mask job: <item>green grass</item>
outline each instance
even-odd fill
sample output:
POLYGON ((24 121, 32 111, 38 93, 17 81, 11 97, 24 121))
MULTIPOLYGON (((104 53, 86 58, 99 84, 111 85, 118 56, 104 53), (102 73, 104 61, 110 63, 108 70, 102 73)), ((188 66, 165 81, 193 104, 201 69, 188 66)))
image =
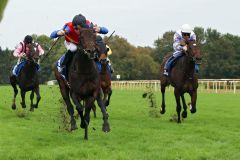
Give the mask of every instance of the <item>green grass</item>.
MULTIPOLYGON (((156 160, 162 159, 177 160, 221 160, 240 159, 240 116, 239 95, 229 94, 218 94, 200 93, 198 97, 196 114, 192 114, 188 112, 188 117, 183 123, 179 124, 169 121, 170 117, 175 113, 175 102, 172 91, 166 94, 166 113, 157 118, 149 117, 149 105, 147 99, 142 98, 142 91, 128 91, 114 90, 112 100, 108 110, 111 132, 105 133, 101 131, 102 123, 102 117, 99 108, 97 110, 97 118, 93 119, 93 115, 91 112, 91 120, 89 128, 89 141, 83 140, 83 129, 79 129, 70 133, 61 129, 60 114, 60 94, 57 86, 51 87, 45 86, 41 86, 41 92, 42 98, 39 108, 32 113, 29 112, 29 92, 27 95, 27 111, 23 111, 20 106, 20 95, 18 95, 17 107, 17 111, 11 110, 12 90, 9 86, 0 86, 0 160, 16 159, 23 160, 31 159, 36 160, 40 159, 47 160, 81 159, 88 160, 136 160, 147 159, 156 160)), ((156 92, 158 111, 161 99, 160 92, 156 92)), ((188 102, 190 97, 186 96, 188 102)), ((77 122, 79 127, 79 119, 77 122)))

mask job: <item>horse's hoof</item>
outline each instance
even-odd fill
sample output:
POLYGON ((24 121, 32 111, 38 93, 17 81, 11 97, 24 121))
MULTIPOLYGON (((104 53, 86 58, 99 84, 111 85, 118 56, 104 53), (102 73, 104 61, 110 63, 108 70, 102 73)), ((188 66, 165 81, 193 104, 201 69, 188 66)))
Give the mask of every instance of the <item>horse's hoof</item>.
POLYGON ((12 106, 12 110, 15 110, 16 108, 16 104, 13 104, 12 106))
POLYGON ((21 102, 22 108, 26 108, 26 104, 25 104, 21 102))
POLYGON ((71 131, 78 129, 76 123, 75 125, 71 125, 71 131))
POLYGON ((34 112, 34 108, 32 106, 30 109, 31 112, 34 112))
POLYGON ((103 123, 102 131, 105 132, 110 132, 110 127, 108 123, 104 124, 103 123))
POLYGON ((36 105, 33 105, 34 108, 38 108, 38 105, 34 104, 36 105))
POLYGON ((187 112, 185 111, 182 112, 182 117, 185 118, 187 118, 187 112))
POLYGON ((165 113, 165 108, 164 110, 162 109, 161 108, 160 113, 163 114, 165 113))
POLYGON ((190 113, 196 113, 196 108, 192 108, 190 111, 192 112, 190 113))

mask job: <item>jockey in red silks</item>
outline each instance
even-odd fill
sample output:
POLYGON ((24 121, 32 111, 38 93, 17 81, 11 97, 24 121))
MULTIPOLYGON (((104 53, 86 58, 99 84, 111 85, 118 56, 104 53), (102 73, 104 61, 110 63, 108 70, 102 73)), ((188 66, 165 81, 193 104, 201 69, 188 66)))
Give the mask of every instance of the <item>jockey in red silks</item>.
MULTIPOLYGON (((22 57, 28 57, 31 51, 30 52, 30 47, 34 47, 35 53, 33 54, 37 54, 41 57, 44 53, 44 51, 40 45, 39 43, 33 42, 33 40, 32 36, 28 35, 26 37, 25 35, 24 41, 19 43, 15 48, 13 55, 18 58, 17 64, 14 67, 12 73, 13 75, 11 76, 18 76, 23 66, 25 65, 26 61, 22 59, 24 58, 22 57)), ((37 67, 38 71, 40 67, 40 59, 39 57, 37 64, 38 63, 37 67)))
POLYGON ((60 36, 65 36, 65 40, 64 43, 65 47, 67 50, 65 54, 59 59, 56 65, 57 65, 58 70, 65 79, 64 71, 63 69, 71 62, 73 55, 74 51, 75 53, 77 49, 77 45, 79 42, 79 37, 81 30, 81 28, 91 28, 97 33, 103 34, 107 34, 108 33, 108 29, 104 27, 100 27, 94 24, 85 18, 86 17, 81 14, 77 14, 73 19, 72 22, 69 22, 65 24, 61 30, 57 30, 52 32, 50 36, 51 39, 56 38, 60 36))
MULTIPOLYGON (((185 43, 182 47, 182 43, 186 41, 196 41, 196 35, 193 31, 193 29, 189 24, 185 24, 183 25, 182 25, 181 29, 177 31, 176 32, 174 35, 173 40, 174 38, 173 47, 175 51, 171 57, 166 61, 164 68, 164 73, 162 73, 166 76, 168 76, 172 66, 176 61, 176 60, 182 56, 184 51, 187 51, 187 47, 185 43)), ((198 65, 195 65, 195 69, 197 73, 199 69, 198 65)))

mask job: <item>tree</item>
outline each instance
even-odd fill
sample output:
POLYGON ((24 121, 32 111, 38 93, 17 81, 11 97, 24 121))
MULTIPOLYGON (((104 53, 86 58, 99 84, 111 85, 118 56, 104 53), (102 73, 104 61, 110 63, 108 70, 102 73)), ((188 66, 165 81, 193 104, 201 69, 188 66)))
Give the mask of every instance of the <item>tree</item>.
POLYGON ((1 0, 0 3, 0 23, 3 17, 3 14, 6 6, 8 2, 8 0, 1 0))

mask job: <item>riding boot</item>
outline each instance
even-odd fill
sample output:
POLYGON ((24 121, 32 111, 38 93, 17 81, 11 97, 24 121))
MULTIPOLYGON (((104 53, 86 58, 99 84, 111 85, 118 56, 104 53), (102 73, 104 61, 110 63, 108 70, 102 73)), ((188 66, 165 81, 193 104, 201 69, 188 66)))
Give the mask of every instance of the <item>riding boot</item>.
POLYGON ((58 69, 59 72, 62 73, 64 69, 65 68, 66 68, 69 62, 69 60, 70 62, 72 57, 72 53, 69 49, 65 54, 62 64, 61 62, 60 65, 58 69))
POLYGON ((174 56, 170 56, 172 57, 169 57, 167 61, 165 62, 164 71, 163 75, 168 76, 169 75, 168 71, 171 69, 171 65, 172 61, 174 58, 174 56))
POLYGON ((61 67, 63 67, 67 65, 71 60, 73 56, 73 51, 72 53, 69 49, 65 54, 65 57, 61 65, 61 67))

